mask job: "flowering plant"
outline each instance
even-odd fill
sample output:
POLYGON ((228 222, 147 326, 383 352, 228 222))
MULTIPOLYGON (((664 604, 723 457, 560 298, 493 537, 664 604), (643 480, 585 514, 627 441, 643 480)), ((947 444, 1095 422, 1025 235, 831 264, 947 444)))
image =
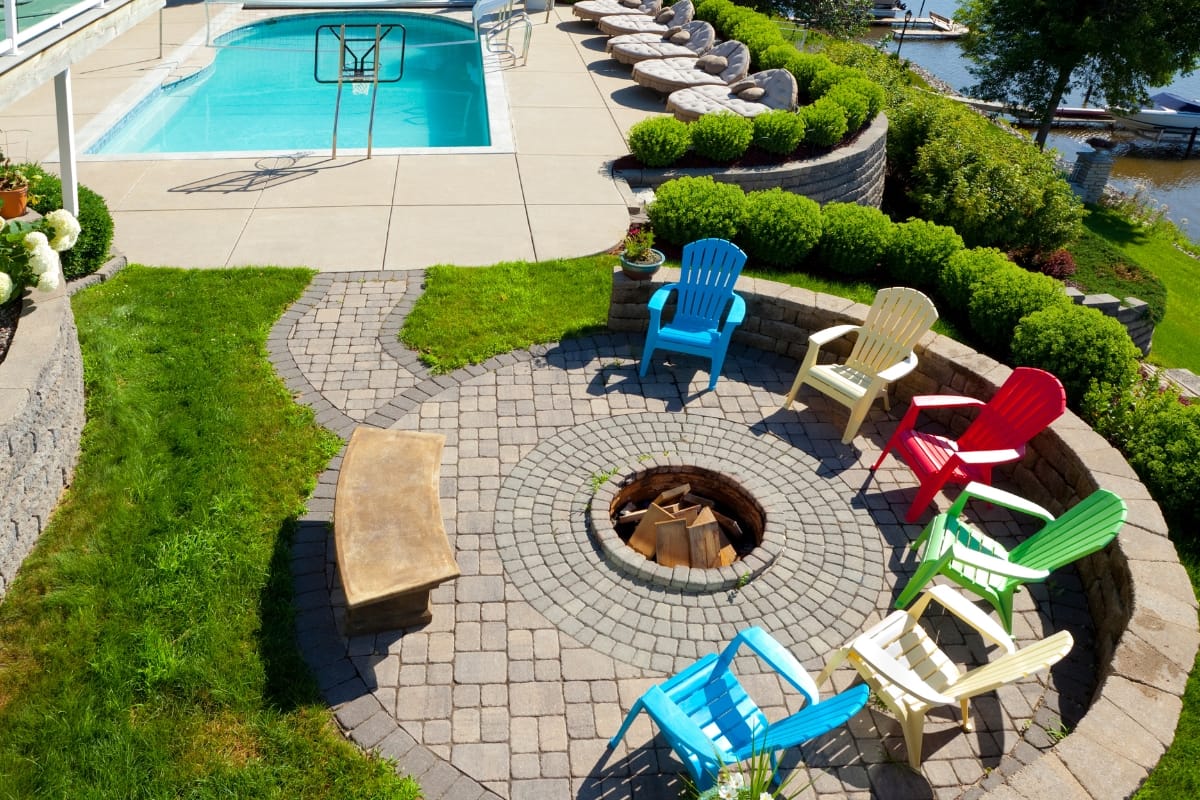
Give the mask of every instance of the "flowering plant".
POLYGON ((784 793, 796 773, 792 772, 780 780, 777 767, 773 766, 770 751, 758 747, 756 742, 753 752, 744 765, 722 766, 717 776, 716 786, 698 794, 698 800, 788 800, 796 795, 784 793))
POLYGON ((0 190, 17 190, 29 186, 29 179, 25 173, 20 167, 13 165, 7 156, 0 152, 0 190))
POLYGON ((59 286, 62 275, 59 253, 75 245, 81 228, 74 216, 64 209, 59 209, 34 222, 11 220, 0 226, 0 303, 6 302, 29 286, 34 285, 41 291, 52 291, 59 286))
POLYGON ((651 260, 647 258, 654 243, 654 236, 651 230, 634 224, 629 229, 624 240, 624 256, 626 260, 633 262, 642 262, 651 260))

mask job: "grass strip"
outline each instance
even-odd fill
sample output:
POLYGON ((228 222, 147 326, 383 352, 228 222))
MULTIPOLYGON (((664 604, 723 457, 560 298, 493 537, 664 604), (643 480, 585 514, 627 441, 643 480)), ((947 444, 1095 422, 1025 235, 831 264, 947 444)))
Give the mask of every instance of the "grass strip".
POLYGON ((191 271, 129 267, 113 280, 77 295, 74 304, 84 358, 88 417, 74 481, 0 609, 0 797, 283 797, 413 798, 420 790, 381 760, 365 757, 338 734, 294 643, 288 537, 318 474, 340 445, 336 437, 315 425, 311 410, 296 405, 264 356, 269 327, 312 279, 310 271, 266 269, 191 271))

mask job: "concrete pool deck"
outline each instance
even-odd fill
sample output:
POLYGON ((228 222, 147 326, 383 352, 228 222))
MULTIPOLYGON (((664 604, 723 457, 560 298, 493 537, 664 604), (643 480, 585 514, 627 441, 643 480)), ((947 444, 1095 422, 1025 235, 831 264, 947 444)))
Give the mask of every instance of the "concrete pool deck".
MULTIPOLYGON (((618 242, 628 221, 627 202, 609 175, 607 164, 627 152, 623 135, 634 122, 662 111, 662 101, 627 78, 628 68, 610 62, 603 50, 605 37, 575 21, 568 7, 559 7, 546 24, 544 13, 535 14, 528 64, 501 70, 509 105, 515 152, 441 155, 343 155, 350 143, 343 141, 340 156, 240 158, 79 161, 79 181, 105 197, 115 221, 115 247, 134 263, 184 267, 220 267, 250 265, 305 266, 327 271, 420 269, 435 264, 484 265, 506 260, 540 260, 602 252, 618 242)), ((129 100, 121 95, 165 62, 158 60, 159 23, 154 16, 72 69, 77 137, 103 113, 129 100)), ((53 86, 47 84, 1 112, 0 127, 18 142, 27 137, 28 147, 12 146, 13 159, 49 160, 55 142, 53 86)), ((205 27, 203 4, 170 6, 163 11, 163 49, 166 59, 205 27)), ((468 11, 448 15, 469 21, 468 11)))

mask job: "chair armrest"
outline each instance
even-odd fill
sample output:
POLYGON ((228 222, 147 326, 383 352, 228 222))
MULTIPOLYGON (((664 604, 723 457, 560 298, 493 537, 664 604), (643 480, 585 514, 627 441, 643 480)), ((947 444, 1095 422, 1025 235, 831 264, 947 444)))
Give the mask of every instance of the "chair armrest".
POLYGON ((922 614, 930 600, 937 600, 945 609, 976 630, 986 639, 999 646, 1007 653, 1015 652, 1015 643, 999 624, 951 586, 939 584, 926 589, 916 603, 907 612, 917 618, 922 614))
POLYGON ((770 752, 794 747, 844 724, 862 710, 869 698, 870 691, 868 684, 860 683, 822 702, 806 706, 798 712, 769 725, 764 741, 752 741, 748 747, 751 752, 745 754, 742 758, 753 758, 754 750, 770 752))
POLYGON ((1000 506, 1036 517, 1048 523, 1054 520, 1054 515, 1044 508, 1026 499, 1000 489, 978 482, 969 482, 947 512, 950 517, 957 518, 961 515, 966 504, 970 499, 979 499, 991 504, 1000 506))
POLYGON ((821 330, 810 334, 808 341, 819 346, 826 344, 851 332, 860 329, 861 325, 845 324, 821 330))
POLYGON ((736 293, 732 293, 732 303, 728 314, 722 326, 722 332, 727 330, 731 332, 736 327, 744 321, 746 310, 746 305, 744 299, 736 293))
POLYGON ((878 682, 892 684, 929 705, 947 705, 956 703, 955 698, 937 692, 914 671, 887 653, 872 640, 861 635, 851 646, 851 657, 859 668, 866 667, 878 682))
POLYGON ((650 309, 661 312, 671 292, 677 290, 678 283, 666 284, 655 291, 650 300, 648 305, 650 309))
POLYGON ((1024 448, 1016 449, 1012 448, 982 451, 956 451, 954 457, 964 463, 972 465, 982 465, 1006 463, 1020 459, 1023 454, 1024 448))
POLYGON ((1044 579, 1050 574, 1049 570, 1028 567, 1013 563, 1007 560, 971 549, 956 543, 952 545, 953 559, 967 565, 1006 577, 1027 581, 1036 581, 1044 579))
POLYGON ((915 354, 910 352, 908 356, 902 361, 895 364, 878 373, 877 377, 888 383, 894 382, 908 374, 917 366, 917 360, 915 354))
POLYGON ((714 670, 718 671, 732 661, 737 644, 744 644, 767 664, 804 695, 809 703, 817 703, 819 699, 819 691, 816 684, 793 654, 785 648, 762 628, 756 626, 748 628, 740 632, 726 649, 714 670))
POLYGON ((965 396, 951 395, 921 395, 913 397, 911 402, 913 406, 923 409, 928 408, 953 407, 976 406, 983 406, 987 404, 977 399, 965 396))

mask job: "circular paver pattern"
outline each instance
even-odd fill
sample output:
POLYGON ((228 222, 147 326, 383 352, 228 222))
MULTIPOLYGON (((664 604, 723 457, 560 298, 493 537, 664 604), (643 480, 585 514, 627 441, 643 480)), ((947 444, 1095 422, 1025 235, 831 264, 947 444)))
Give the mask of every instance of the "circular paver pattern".
POLYGON ((496 507, 495 531, 506 576, 528 602, 565 633, 626 663, 666 672, 682 669, 696 658, 695 642, 720 640, 729 623, 743 628, 771 615, 780 623, 775 632, 804 660, 816 655, 808 642, 822 635, 848 637, 862 626, 884 587, 883 563, 879 558, 866 559, 864 549, 879 552, 884 546, 877 525, 867 510, 851 506, 843 480, 821 476, 818 460, 775 435, 756 435, 749 427, 718 418, 649 412, 598 418, 543 439, 502 481, 496 507), (669 464, 698 466, 728 474, 754 495, 767 511, 767 529, 781 540, 773 562, 754 554, 737 568, 754 577, 735 590, 709 593, 672 589, 618 571, 604 558, 590 534, 588 520, 596 486, 638 469, 669 464))

